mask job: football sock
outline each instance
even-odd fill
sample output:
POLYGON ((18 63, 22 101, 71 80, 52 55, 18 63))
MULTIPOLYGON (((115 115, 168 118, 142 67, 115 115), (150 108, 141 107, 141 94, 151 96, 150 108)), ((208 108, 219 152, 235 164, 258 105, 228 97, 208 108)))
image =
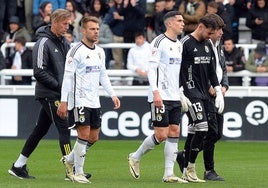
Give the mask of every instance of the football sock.
POLYGON ((177 153, 178 144, 179 138, 177 137, 168 137, 165 142, 164 150, 165 162, 165 168, 164 177, 170 176, 174 174, 174 163, 176 159, 177 153))
POLYGON ((70 152, 67 156, 66 154, 66 161, 71 164, 74 164, 74 150, 72 150, 71 153, 70 152))
POLYGON ((86 150, 87 144, 88 142, 79 138, 78 137, 74 146, 74 159, 75 173, 76 175, 83 174, 84 174, 83 168, 84 166, 85 158, 86 154, 86 150))
POLYGON ((205 135, 206 132, 202 131, 196 131, 196 132, 192 139, 190 151, 189 156, 189 162, 194 163, 195 163, 197 157, 200 150, 200 148, 203 143, 203 139, 205 135))
POLYGON ((14 164, 14 167, 18 168, 24 166, 26 163, 28 159, 28 158, 21 154, 20 154, 17 160, 14 164))
POLYGON ((151 150, 156 146, 154 145, 158 145, 159 143, 155 137, 155 135, 150 135, 152 136, 147 136, 143 142, 137 150, 136 153, 135 151, 131 157, 134 158, 134 159, 139 161, 143 155, 151 150))

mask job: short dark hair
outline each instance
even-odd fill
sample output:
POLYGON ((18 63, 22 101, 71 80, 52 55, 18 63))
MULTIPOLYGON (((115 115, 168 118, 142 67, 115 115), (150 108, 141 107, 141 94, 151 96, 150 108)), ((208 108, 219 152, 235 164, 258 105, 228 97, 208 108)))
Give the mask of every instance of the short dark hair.
POLYGON ((14 42, 16 42, 22 44, 24 47, 26 44, 26 39, 23 37, 18 37, 16 38, 15 38, 14 42))
POLYGON ((135 38, 141 36, 145 37, 146 36, 144 31, 139 31, 135 32, 134 36, 135 38))
POLYGON ((178 15, 183 15, 178 11, 170 11, 168 12, 164 15, 163 20, 164 24, 167 24, 165 23, 167 19, 174 17, 178 15))
POLYGON ((202 23, 206 28, 210 28, 216 30, 214 29, 224 28, 225 26, 224 22, 220 16, 216 14, 210 13, 212 14, 207 14, 199 20, 199 23, 202 23))

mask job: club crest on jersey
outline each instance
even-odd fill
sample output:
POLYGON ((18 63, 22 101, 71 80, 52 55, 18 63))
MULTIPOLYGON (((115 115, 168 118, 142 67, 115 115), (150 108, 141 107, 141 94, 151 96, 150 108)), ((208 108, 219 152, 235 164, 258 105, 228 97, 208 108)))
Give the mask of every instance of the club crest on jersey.
POLYGON ((156 55, 157 51, 157 49, 155 47, 152 51, 152 55, 156 55))
POLYGON ((197 118, 198 120, 202 120, 203 118, 203 117, 202 113, 198 112, 197 114, 197 118))
POLYGON ((99 59, 101 59, 101 54, 99 52, 98 55, 99 59))
POLYGON ((157 114, 156 117, 156 121, 161 121, 162 119, 162 115, 161 114, 157 114))
POLYGON ((85 116, 84 115, 80 115, 79 118, 79 122, 83 123, 84 121, 85 123, 85 116))
POLYGON ((87 54, 86 59, 90 59, 90 56, 88 55, 87 54))
POLYGON ((69 57, 67 61, 68 64, 71 64, 73 62, 73 58, 71 57, 69 57))
POLYGON ((60 103, 59 99, 58 101, 57 99, 54 103, 55 106, 58 107, 60 103))
POLYGON ((205 49, 206 53, 209 53, 209 49, 208 46, 205 46, 205 49))

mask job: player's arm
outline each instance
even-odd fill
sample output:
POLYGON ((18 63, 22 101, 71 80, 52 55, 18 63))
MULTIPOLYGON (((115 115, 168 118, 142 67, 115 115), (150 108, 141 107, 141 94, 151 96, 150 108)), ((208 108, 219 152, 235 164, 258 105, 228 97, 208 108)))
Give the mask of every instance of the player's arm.
POLYGON ((61 91, 61 102, 57 110, 57 114, 63 119, 65 119, 67 115, 68 105, 68 95, 71 93, 72 89, 73 84, 74 86, 75 72, 75 66, 76 62, 75 58, 68 56, 70 55, 70 51, 69 51, 66 58, 65 67, 64 73, 62 86, 61 91))

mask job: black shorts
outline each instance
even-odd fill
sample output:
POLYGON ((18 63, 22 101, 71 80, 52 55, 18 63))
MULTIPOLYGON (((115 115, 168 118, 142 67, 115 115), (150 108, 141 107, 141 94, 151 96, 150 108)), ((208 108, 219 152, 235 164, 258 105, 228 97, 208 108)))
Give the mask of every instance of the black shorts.
POLYGON ((159 111, 159 109, 155 107, 154 102, 150 103, 151 115, 153 126, 158 127, 167 127, 171 124, 174 124, 179 125, 181 120, 181 102, 179 101, 163 101, 164 105, 163 106, 159 111))
POLYGON ((208 100, 194 99, 190 99, 192 105, 191 109, 190 107, 187 113, 186 113, 189 120, 188 133, 190 133, 194 134, 195 131, 208 131, 207 113, 208 109, 209 102, 208 100))
POLYGON ((75 107, 75 108, 69 111, 68 112, 68 118, 69 126, 72 127, 73 127, 75 123, 76 126, 89 126, 92 128, 96 128, 96 129, 101 127, 101 112, 100 108, 96 108, 80 107, 75 107))

